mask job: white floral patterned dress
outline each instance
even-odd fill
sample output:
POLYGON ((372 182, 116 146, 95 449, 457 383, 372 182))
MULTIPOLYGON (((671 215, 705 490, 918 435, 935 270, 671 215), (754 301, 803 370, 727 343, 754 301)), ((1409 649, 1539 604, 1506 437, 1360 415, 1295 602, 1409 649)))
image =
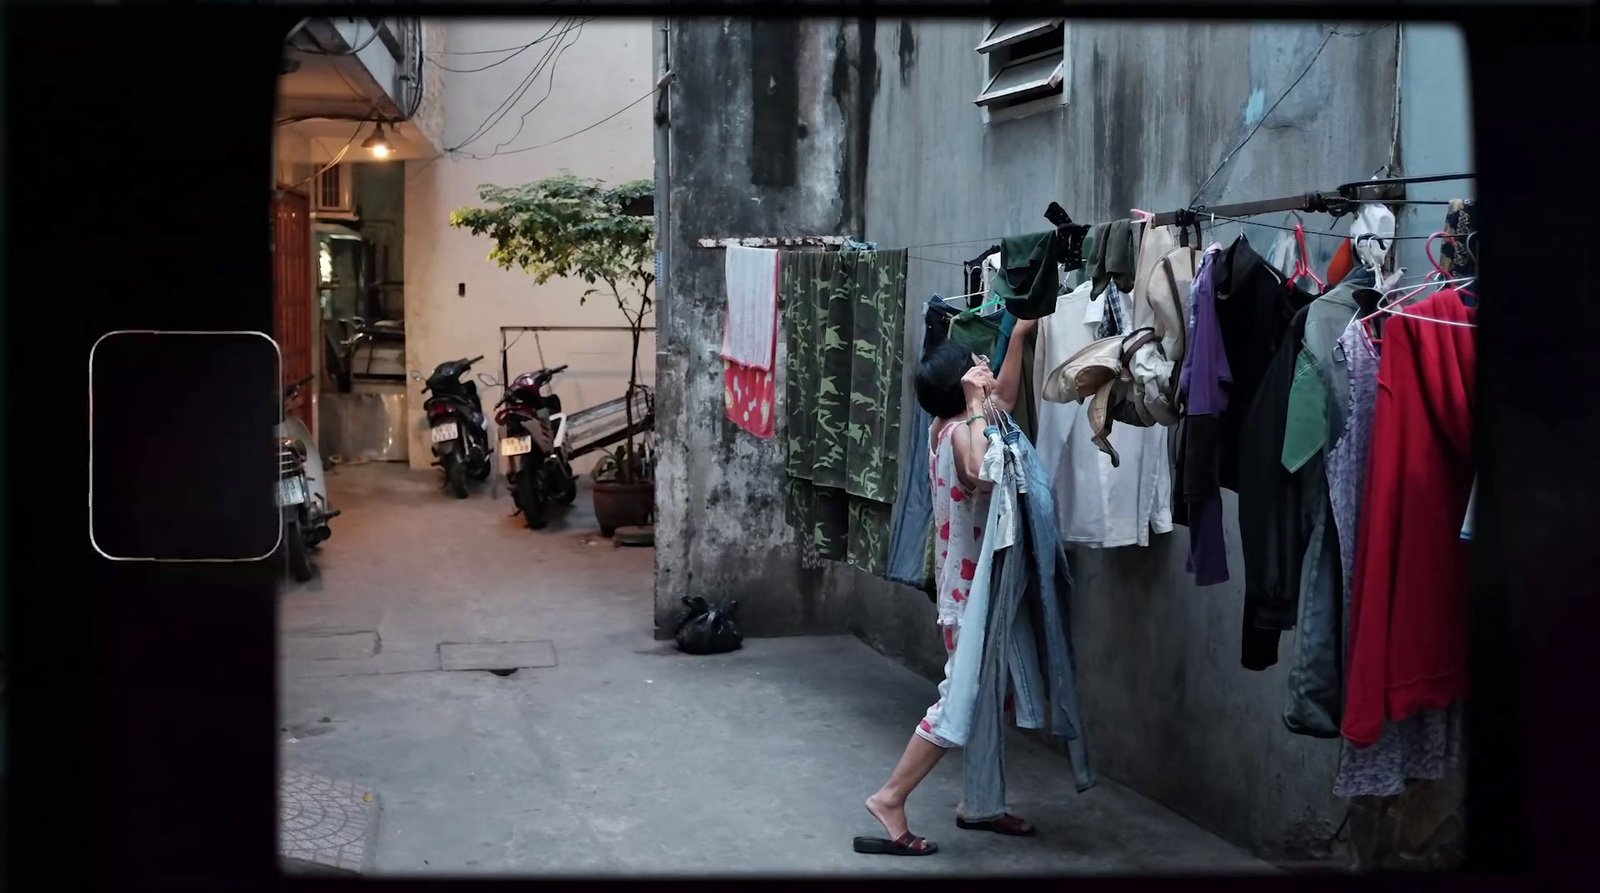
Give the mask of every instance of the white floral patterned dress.
POLYGON ((957 422, 948 422, 936 436, 930 435, 930 481, 935 530, 935 553, 934 572, 938 620, 947 654, 944 679, 939 686, 939 700, 929 708, 916 730, 918 735, 941 747, 952 745, 932 733, 948 693, 959 628, 966 604, 968 592, 976 572, 991 495, 967 488, 958 478, 953 435, 967 426, 957 422))

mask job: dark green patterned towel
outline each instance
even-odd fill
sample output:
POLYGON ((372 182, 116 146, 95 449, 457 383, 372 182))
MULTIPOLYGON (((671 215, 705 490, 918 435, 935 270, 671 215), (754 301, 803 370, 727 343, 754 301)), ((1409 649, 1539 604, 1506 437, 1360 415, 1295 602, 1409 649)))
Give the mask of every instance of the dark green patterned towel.
POLYGON ((785 432, 789 521, 808 533, 811 545, 821 557, 842 561, 880 576, 887 572, 892 506, 898 491, 903 327, 907 250, 784 252, 780 255, 780 294, 787 337, 785 432))

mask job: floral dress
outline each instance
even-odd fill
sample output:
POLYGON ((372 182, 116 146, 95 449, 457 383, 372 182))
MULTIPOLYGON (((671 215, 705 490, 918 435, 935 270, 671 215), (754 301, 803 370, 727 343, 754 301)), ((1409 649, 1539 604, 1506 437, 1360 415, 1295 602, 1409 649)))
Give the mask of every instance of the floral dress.
POLYGON ((971 583, 976 573, 989 508, 990 494, 969 489, 959 480, 952 435, 967 426, 951 421, 935 436, 930 436, 929 464, 934 526, 934 571, 938 620, 947 654, 944 679, 939 686, 939 700, 931 706, 917 728, 917 734, 942 748, 952 746, 932 733, 948 693, 959 628, 971 583))

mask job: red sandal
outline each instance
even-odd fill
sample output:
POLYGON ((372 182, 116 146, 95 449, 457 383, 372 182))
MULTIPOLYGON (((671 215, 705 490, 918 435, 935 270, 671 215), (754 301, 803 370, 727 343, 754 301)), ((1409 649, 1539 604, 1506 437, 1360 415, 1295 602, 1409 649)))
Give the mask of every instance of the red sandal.
POLYGON ((854 849, 856 853, 910 856, 919 856, 932 855, 938 851, 937 845, 908 831, 893 841, 884 838, 862 837, 854 837, 854 849))

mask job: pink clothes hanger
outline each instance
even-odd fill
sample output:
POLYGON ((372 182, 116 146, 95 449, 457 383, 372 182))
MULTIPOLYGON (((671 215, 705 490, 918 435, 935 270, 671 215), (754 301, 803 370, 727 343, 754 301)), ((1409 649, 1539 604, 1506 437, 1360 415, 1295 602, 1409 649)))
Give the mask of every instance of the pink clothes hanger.
POLYGON ((1316 283, 1319 293, 1326 289, 1326 283, 1316 274, 1307 261, 1308 252, 1305 231, 1303 225, 1297 222, 1294 231, 1298 249, 1296 261, 1293 274, 1288 278, 1288 284, 1292 288, 1294 283, 1304 278, 1309 278, 1316 283))

